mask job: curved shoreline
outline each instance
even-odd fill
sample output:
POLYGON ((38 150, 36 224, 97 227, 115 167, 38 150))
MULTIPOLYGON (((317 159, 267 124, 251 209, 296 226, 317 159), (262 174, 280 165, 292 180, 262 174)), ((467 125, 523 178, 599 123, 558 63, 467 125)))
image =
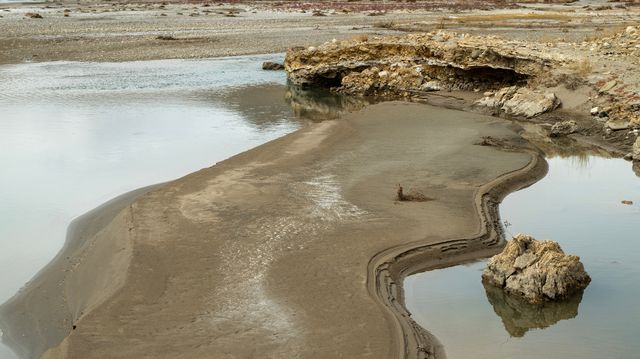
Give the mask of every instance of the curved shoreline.
POLYGON ((0 327, 5 328, 11 323, 11 331, 5 331, 2 340, 7 344, 21 357, 31 358, 35 355, 40 355, 47 347, 56 345, 68 335, 74 323, 78 318, 78 312, 74 313, 64 290, 63 285, 67 279, 66 273, 70 271, 74 265, 70 258, 77 255, 83 251, 83 247, 95 240, 95 235, 102 230, 137 199, 152 190, 162 187, 166 183, 161 183, 143 187, 120 195, 75 218, 68 226, 65 242, 60 250, 48 264, 37 272, 35 276, 13 296, 0 306, 0 327), (26 333, 40 340, 30 340, 32 345, 26 347, 20 339, 26 333), (48 295, 44 298, 37 293, 44 293, 48 295))
POLYGON ((382 251, 372 258, 368 265, 368 285, 369 291, 387 311, 388 315, 393 318, 401 335, 405 347, 397 352, 405 358, 430 359, 446 359, 445 349, 435 336, 426 328, 421 327, 412 318, 404 303, 404 278, 416 273, 453 266, 487 257, 498 253, 504 244, 504 232, 500 219, 498 205, 508 194, 525 188, 544 178, 548 169, 547 163, 538 151, 524 150, 531 155, 531 162, 525 167, 503 175, 488 183, 478 190, 475 197, 477 212, 482 224, 478 234, 467 238, 453 239, 437 243, 412 243, 382 251))
MULTIPOLYGON (((132 263, 140 262, 132 260, 140 256, 139 242, 145 239, 138 236, 140 235, 144 236, 144 232, 148 231, 145 226, 141 226, 138 219, 133 219, 134 215, 138 216, 147 212, 140 212, 142 208, 146 207, 149 205, 156 206, 150 197, 159 196, 163 197, 163 193, 178 191, 176 188, 185 186, 185 182, 194 182, 199 188, 203 181, 209 181, 217 176, 226 173, 234 168, 241 169, 241 172, 246 171, 251 171, 255 172, 255 164, 246 168, 246 163, 254 163, 252 159, 266 157, 264 164, 258 165, 258 168, 265 166, 272 166, 269 158, 274 157, 280 159, 277 153, 285 153, 289 157, 296 158, 302 154, 309 153, 303 156, 304 161, 312 160, 320 155, 318 153, 323 153, 326 158, 334 159, 334 155, 330 153, 340 153, 340 149, 334 150, 328 150, 336 145, 342 140, 353 135, 353 130, 349 128, 348 124, 343 122, 331 122, 305 128, 301 130, 253 150, 238 155, 212 168, 203 170, 187 176, 183 179, 172 182, 162 186, 161 190, 150 193, 142 198, 130 207, 131 222, 129 225, 129 231, 134 230, 129 235, 133 244, 133 257, 129 257, 129 261, 127 265, 126 281, 120 286, 116 288, 112 288, 107 296, 100 296, 100 291, 94 287, 90 286, 86 295, 95 299, 92 303, 96 303, 95 298, 101 303, 111 302, 122 296, 127 297, 128 285, 135 285, 135 281, 132 283, 132 275, 136 269, 131 267, 132 263), (321 148, 307 147, 308 140, 314 146, 318 146, 321 148), (319 140, 313 139, 320 135, 319 140)), ((495 204, 490 200, 498 200, 512 189, 518 187, 522 187, 530 182, 534 182, 543 171, 539 168, 540 162, 536 155, 533 155, 533 160, 530 159, 525 167, 512 171, 505 175, 504 173, 497 179, 492 180, 485 184, 475 191, 474 197, 475 215, 480 217, 481 225, 482 229, 491 228, 499 228, 497 221, 497 217, 491 217, 490 212, 496 210, 495 204), (532 177, 526 177, 536 169, 541 172, 532 177), (489 213, 489 216, 485 217, 484 213, 489 213), (490 218, 494 218, 493 223, 490 218)), ((414 353, 416 358, 419 353, 417 349, 417 345, 412 347, 412 343, 420 343, 421 348, 426 348, 428 334, 422 330, 409 320, 403 323, 397 319, 406 317, 406 310, 402 309, 394 305, 391 305, 384 309, 386 318, 385 321, 389 325, 396 325, 396 331, 389 328, 377 328, 383 330, 376 333, 371 333, 371 335, 381 338, 387 338, 390 342, 389 353, 394 357, 391 353, 405 352, 407 356, 414 353), (388 335, 399 335, 394 339, 389 339, 388 335), (410 331, 414 332, 414 337, 407 335, 410 331), (394 308, 392 312, 389 308, 394 308), (388 330, 392 330, 386 334, 388 330)), ((99 318, 102 315, 112 316, 109 311, 105 312, 104 305, 99 307, 87 305, 87 299, 82 299, 74 301, 76 305, 73 323, 78 323, 79 331, 70 331, 71 328, 67 327, 67 332, 72 334, 64 340, 63 344, 51 349, 45 354, 44 358, 62 358, 76 355, 81 352, 70 352, 74 347, 70 344, 69 339, 81 333, 81 329, 89 325, 86 321, 100 323, 101 321, 91 317, 99 318), (90 309, 85 312, 79 308, 83 308, 90 309), (101 313, 97 313, 97 310, 102 308, 101 313)), ((411 249, 415 250, 417 241, 415 241, 378 252, 384 254, 400 252, 394 257, 403 256, 403 268, 393 265, 376 274, 376 278, 382 278, 379 273, 398 273, 391 277, 387 277, 398 283, 398 278, 412 270, 417 270, 417 265, 414 260, 412 265, 407 265, 414 259, 420 257, 411 255, 407 257, 406 252, 411 249)), ((384 110, 382 115, 377 113, 382 109, 389 109, 391 114, 395 112, 395 106, 402 106, 405 110, 410 112, 425 108, 423 105, 395 104, 390 104, 386 105, 377 105, 375 109, 366 111, 365 114, 360 113, 358 116, 350 116, 358 118, 366 117, 375 114, 384 118, 384 110)), ((459 259, 460 256, 467 256, 472 257, 480 255, 473 250, 482 250, 481 246, 470 246, 465 250, 457 251, 456 245, 461 243, 454 241, 446 241, 456 254, 455 258, 450 252, 446 251, 448 259, 459 259)), ((402 299, 402 288, 393 296, 388 296, 389 303, 401 303, 402 299)), ((439 241, 430 245, 427 242, 422 248, 432 247, 440 245, 446 242, 439 241)), ((369 320, 374 327, 379 327, 380 324, 379 319, 371 318, 369 320)), ((379 288, 381 292, 395 286, 394 290, 398 290, 396 285, 392 284, 388 288, 385 284, 379 288)), ((494 124, 499 122, 500 126, 496 125, 492 127, 506 127, 505 121, 493 120, 494 124)), ((365 296, 375 300, 380 300, 380 297, 376 297, 369 289, 369 293, 365 296)), ((366 286, 365 288, 371 288, 371 273, 369 271, 366 286)), ((367 118, 367 121, 353 120, 366 126, 370 125, 371 120, 367 118)), ((381 258, 378 254, 372 261, 369 256, 369 268, 375 260, 381 258)), ((468 146, 463 144, 452 144, 453 148, 468 146)), ((455 124, 441 124, 433 124, 439 126, 453 126, 455 129, 455 124)), ((388 248, 386 242, 383 240, 381 249, 388 248)), ((372 203, 376 206, 383 202, 385 208, 387 208, 385 201, 372 203)), ((367 309, 365 317, 370 317, 372 313, 367 309)), ((477 117, 477 115, 467 115, 462 116, 467 118, 477 117)), ((234 177, 236 181, 245 181, 240 177, 234 177)), ((526 146, 525 141, 520 141, 520 146, 526 146)), ((465 113, 455 112, 452 113, 461 116, 465 113)), ((278 300, 278 298, 270 295, 271 300, 278 300)), ((359 203, 365 208, 367 207, 366 203, 359 203)), ((447 110, 437 110, 443 113, 447 113, 447 110)), ((384 125, 381 130, 388 131, 384 129, 389 125, 384 125)), ((385 278, 379 284, 387 283, 385 278)), ((69 295, 72 296, 78 296, 77 292, 69 295)), ((291 306, 292 311, 296 306, 292 303, 291 306)), ((506 134, 503 129, 497 132, 506 134)), ((497 158, 501 158, 504 156, 496 154, 497 158)), ((382 345, 381 350, 384 346, 384 343, 378 343, 378 345, 382 345)), ((529 150, 529 156, 532 156, 533 152, 529 150)), ((221 190, 219 184, 215 190, 221 190)), ((399 223, 408 223, 405 219, 399 223)), ((467 134, 465 138, 472 139, 467 134)), ((286 168, 291 168, 288 162, 286 168)), ((305 312, 305 307, 299 309, 305 312)), ((108 256, 104 253, 101 253, 102 256, 108 256)), ((431 253, 426 254, 422 253, 423 257, 431 253)), ((346 147, 352 148, 353 144, 346 147)), ((381 135, 387 136, 386 132, 381 135)), ((390 208, 395 212, 397 209, 390 208)), ((441 214, 446 217, 446 213, 441 214)), ((498 235, 494 233, 494 238, 498 235)), ((380 269, 377 265, 375 269, 380 269)), ((353 308, 343 308, 351 310, 353 308)), ((350 332, 352 328, 347 328, 350 332)), ((303 358, 305 354, 300 354, 303 358)), ((164 291, 169 290, 165 287, 164 291)), ((105 242, 104 238, 101 242, 105 242)), ((150 261, 147 265, 151 265, 150 261)), ((89 333, 93 331, 91 328, 89 333)), ((95 355, 99 355, 98 351, 95 355)))

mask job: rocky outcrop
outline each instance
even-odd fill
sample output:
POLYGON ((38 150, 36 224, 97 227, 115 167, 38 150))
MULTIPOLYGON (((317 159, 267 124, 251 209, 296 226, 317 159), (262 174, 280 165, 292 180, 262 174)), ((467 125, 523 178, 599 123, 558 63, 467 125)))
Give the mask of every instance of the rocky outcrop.
POLYGON ((578 126, 576 122, 577 121, 570 120, 566 121, 556 122, 551 128, 550 133, 550 137, 559 137, 566 136, 570 134, 574 133, 578 130, 578 126))
POLYGON ((548 240, 536 240, 528 235, 519 234, 509 241, 503 251, 490 259, 482 275, 483 282, 504 289, 507 293, 520 296, 530 303, 542 303, 566 298, 583 289, 589 284, 590 278, 577 256, 564 254, 558 243, 548 240))
POLYGON ((561 103, 554 93, 543 93, 531 90, 527 88, 520 88, 513 86, 500 89, 500 90, 475 102, 478 105, 498 109, 508 114, 530 118, 555 109, 560 106, 561 103))
POLYGON ((488 88, 492 89, 523 83, 528 79, 568 60, 559 55, 543 51, 536 51, 524 42, 510 41, 490 36, 476 36, 439 31, 422 34, 411 34, 400 36, 377 37, 340 41, 334 40, 317 47, 289 49, 285 61, 285 68, 292 83, 299 85, 314 85, 333 88, 341 92, 363 95, 380 94, 405 94, 417 91, 431 91, 439 89, 453 89, 470 90, 488 88))

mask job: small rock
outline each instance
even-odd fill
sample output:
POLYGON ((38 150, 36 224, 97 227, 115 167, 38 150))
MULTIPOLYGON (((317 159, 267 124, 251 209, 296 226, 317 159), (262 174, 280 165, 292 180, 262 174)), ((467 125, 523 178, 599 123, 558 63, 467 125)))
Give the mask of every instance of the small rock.
POLYGON ((590 111, 591 115, 594 116, 598 115, 600 111, 599 107, 593 107, 590 111))
POLYGON ((621 203, 625 205, 633 205, 633 201, 629 200, 622 200, 621 203))
POLYGON ((37 13, 28 12, 27 14, 26 12, 24 16, 29 18, 36 19, 43 19, 42 15, 41 15, 37 13))
POLYGON ((557 242, 546 240, 537 240, 528 235, 518 234, 509 242, 501 253, 491 258, 482 274, 483 282, 503 289, 507 293, 519 296, 533 304, 540 304, 547 301, 554 301, 567 298, 587 287, 591 280, 578 256, 565 254, 557 242))
POLYGON ((273 71, 284 70, 284 65, 279 63, 268 61, 264 62, 263 61, 262 68, 264 70, 271 70, 273 71))
POLYGON ((578 130, 578 126, 576 122, 572 120, 567 120, 569 121, 564 121, 555 123, 551 128, 550 135, 552 137, 557 137, 566 136, 575 132, 578 130))
POLYGON ((440 91, 441 89, 441 84, 437 81, 429 81, 425 83, 419 88, 424 91, 440 91))
POLYGON ((629 128, 630 126, 630 121, 610 119, 612 120, 608 120, 605 124, 605 128, 611 129, 613 131, 625 130, 629 128))
POLYGON ((617 84, 617 81, 615 80, 611 80, 603 85, 599 90, 600 93, 605 93, 609 91, 614 88, 617 84))

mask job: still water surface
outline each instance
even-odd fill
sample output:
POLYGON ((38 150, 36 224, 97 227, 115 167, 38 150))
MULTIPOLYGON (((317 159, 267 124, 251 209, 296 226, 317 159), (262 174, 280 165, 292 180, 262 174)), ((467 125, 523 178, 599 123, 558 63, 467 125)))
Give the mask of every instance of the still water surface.
POLYGON ((640 307, 638 301, 640 294, 640 178, 636 177, 627 161, 594 157, 570 157, 549 159, 549 175, 531 187, 509 195, 500 206, 501 218, 511 223, 506 229, 512 233, 528 233, 539 239, 552 239, 558 241, 565 252, 579 255, 592 281, 582 296, 560 305, 550 305, 542 309, 525 305, 502 295, 501 291, 485 290, 479 278, 486 262, 481 262, 422 273, 408 277, 405 282, 406 303, 415 320, 438 337, 443 344, 448 358, 454 359, 477 358, 503 359, 552 358, 562 359, 585 358, 637 358, 640 351, 640 307), (629 206, 621 204, 621 200, 632 200, 636 205, 629 206))
MULTIPOLYGON (((0 66, 0 286, 0 303, 8 299, 55 256, 64 243, 66 228, 71 220, 118 195, 140 187, 180 177, 295 130, 301 125, 285 100, 285 76, 283 72, 267 72, 260 69, 261 61, 281 60, 281 56, 270 55, 194 61, 178 60, 113 63, 84 63, 62 62, 0 66)), ((0 345, 0 359, 14 358, 7 348, 0 345)))

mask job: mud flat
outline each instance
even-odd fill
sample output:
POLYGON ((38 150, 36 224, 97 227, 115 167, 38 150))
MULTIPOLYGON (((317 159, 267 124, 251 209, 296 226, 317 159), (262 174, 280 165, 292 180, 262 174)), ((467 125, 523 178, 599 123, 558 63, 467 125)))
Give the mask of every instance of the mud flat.
POLYGON ((439 353, 437 342, 411 321, 402 304, 402 277, 425 268, 425 258, 431 268, 464 258, 476 258, 499 249, 500 237, 495 206, 506 193, 534 182, 546 173, 546 163, 506 122, 489 117, 423 105, 392 102, 371 106, 339 120, 318 123, 133 198, 125 198, 76 222, 65 251, 23 291, 2 309, 8 330, 4 337, 22 355, 47 358, 162 357, 244 357, 259 353, 264 357, 430 357, 439 353), (411 193, 419 192, 425 201, 397 202, 395 196, 398 183, 411 193), (483 136, 502 139, 500 147, 477 145, 483 136))

